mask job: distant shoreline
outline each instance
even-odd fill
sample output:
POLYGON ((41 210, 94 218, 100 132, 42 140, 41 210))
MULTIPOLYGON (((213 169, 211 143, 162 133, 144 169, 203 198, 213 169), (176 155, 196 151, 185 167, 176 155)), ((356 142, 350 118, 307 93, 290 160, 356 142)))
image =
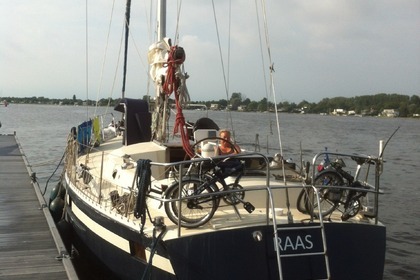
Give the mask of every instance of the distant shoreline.
MULTIPOLYGON (((347 98, 343 97, 325 98, 317 103, 311 103, 304 100, 298 104, 285 101, 277 104, 272 103, 265 98, 259 101, 252 101, 248 98, 243 98, 240 93, 233 93, 229 100, 222 99, 215 101, 192 101, 183 109, 224 111, 263 112, 271 112, 292 113, 307 114, 359 116, 407 117, 420 118, 420 97, 416 95, 410 96, 395 93, 391 94, 381 93, 347 98)), ((15 104, 77 106, 108 106, 113 107, 119 103, 121 99, 101 99, 97 101, 77 99, 75 95, 70 99, 53 99, 42 97, 0 97, 4 106, 10 106, 15 104)), ((149 100, 149 104, 153 104, 153 100, 148 96, 143 96, 142 100, 149 100)), ((169 104, 173 105, 174 101, 169 98, 169 104)))

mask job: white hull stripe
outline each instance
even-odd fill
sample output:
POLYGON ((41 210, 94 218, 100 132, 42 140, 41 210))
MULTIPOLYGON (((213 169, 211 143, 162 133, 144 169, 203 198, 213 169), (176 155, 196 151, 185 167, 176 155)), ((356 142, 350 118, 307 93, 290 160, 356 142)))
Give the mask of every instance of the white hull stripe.
MULTIPOLYGON (((71 209, 74 215, 87 227, 101 238, 106 241, 113 245, 130 254, 130 248, 129 241, 110 231, 104 227, 100 225, 94 221, 89 217, 79 208, 72 202, 71 209)), ((153 266, 168 272, 175 275, 174 271, 169 259, 168 259, 157 254, 154 254, 153 259, 153 266)), ((148 260, 150 256, 150 250, 145 250, 146 258, 148 260)))

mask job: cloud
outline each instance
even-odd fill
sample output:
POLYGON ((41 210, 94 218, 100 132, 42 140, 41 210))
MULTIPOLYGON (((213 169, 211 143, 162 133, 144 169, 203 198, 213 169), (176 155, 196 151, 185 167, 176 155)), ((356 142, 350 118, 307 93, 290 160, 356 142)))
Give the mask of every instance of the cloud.
MULTIPOLYGON (((167 35, 173 38, 178 24, 180 45, 187 51, 186 70, 190 76, 188 83, 193 100, 221 99, 227 97, 220 55, 221 50, 228 93, 239 92, 253 100, 260 100, 266 96, 264 81, 268 74, 268 62, 261 64, 261 57, 267 58, 268 51, 265 45, 265 31, 269 33, 270 51, 275 69, 274 75, 276 91, 283 100, 298 102, 302 100, 317 101, 325 97, 340 96, 351 96, 381 92, 396 92, 409 95, 419 94, 420 52, 420 39, 417 33, 420 27, 419 2, 412 0, 335 1, 331 0, 309 1, 267 1, 268 30, 262 24, 258 25, 254 1, 235 0, 231 1, 214 0, 218 27, 216 31, 212 2, 185 0, 181 2, 168 0, 168 22, 167 35), (183 3, 179 23, 173 12, 177 10, 176 3, 183 3), (264 47, 260 50, 260 39, 264 47)), ((69 98, 74 94, 80 96, 89 94, 89 98, 118 97, 121 90, 122 62, 120 47, 125 6, 118 2, 94 0, 88 2, 88 31, 86 35, 86 2, 81 0, 66 2, 47 0, 40 4, 36 1, 1 1, 0 7, 0 92, 5 96, 39 96, 69 98), (89 93, 86 93, 86 71, 89 75, 89 93), (89 59, 86 67, 86 49, 89 59), (110 26, 110 14, 114 17, 110 26)), ((130 45, 127 92, 132 97, 141 97, 148 92, 146 51, 154 36, 149 27, 153 24, 149 14, 154 15, 154 10, 144 3, 132 2, 131 32, 130 45)), ((257 0, 259 12, 261 7, 257 0)))

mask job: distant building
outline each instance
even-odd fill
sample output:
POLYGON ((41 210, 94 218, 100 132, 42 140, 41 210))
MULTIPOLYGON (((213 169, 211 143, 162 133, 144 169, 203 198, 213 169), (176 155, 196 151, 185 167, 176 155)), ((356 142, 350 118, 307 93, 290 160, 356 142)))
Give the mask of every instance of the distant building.
POLYGON ((334 115, 345 115, 347 113, 346 110, 342 109, 334 109, 332 113, 334 115))
POLYGON ((399 115, 399 111, 394 109, 384 109, 381 114, 382 116, 389 117, 398 117, 399 115))
POLYGON ((246 111, 247 106, 243 105, 239 105, 241 106, 238 106, 237 110, 240 111, 246 111))
POLYGON ((220 110, 220 105, 218 104, 211 104, 210 107, 211 110, 220 110))
POLYGON ((205 104, 186 104, 185 107, 185 109, 194 110, 207 110, 207 108, 205 104))

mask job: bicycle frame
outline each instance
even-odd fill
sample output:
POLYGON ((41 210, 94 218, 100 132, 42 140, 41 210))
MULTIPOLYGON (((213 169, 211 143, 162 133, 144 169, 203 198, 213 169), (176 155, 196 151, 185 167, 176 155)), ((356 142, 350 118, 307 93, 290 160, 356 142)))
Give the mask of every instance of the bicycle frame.
POLYGON ((226 204, 232 206, 236 214, 240 217, 240 213, 236 207, 237 203, 243 203, 245 210, 251 213, 256 209, 251 203, 244 201, 245 192, 239 184, 239 182, 244 173, 244 164, 240 161, 222 161, 216 164, 212 159, 211 166, 204 173, 198 172, 197 176, 191 175, 191 171, 187 176, 183 176, 181 183, 176 183, 168 187, 163 196, 164 199, 170 199, 175 197, 182 198, 184 202, 180 202, 176 203, 170 202, 164 204, 166 213, 171 220, 175 223, 181 220, 182 226, 192 228, 197 227, 204 224, 211 219, 219 206, 222 197, 226 204), (237 173, 238 173, 233 184, 227 184, 224 179, 237 173), (184 207, 184 214, 181 214, 180 207, 184 207), (218 188, 217 183, 221 184, 222 188, 218 188))
MULTIPOLYGON (((242 163, 238 163, 236 166, 230 167, 228 163, 230 161, 222 161, 222 168, 220 164, 214 162, 214 167, 211 168, 203 174, 197 177, 204 182, 194 191, 194 195, 200 194, 206 187, 210 187, 216 192, 221 193, 215 196, 217 199, 224 198, 229 195, 235 197, 240 200, 237 202, 244 202, 237 196, 236 192, 235 194, 230 193, 230 194, 222 192, 224 191, 228 192, 229 190, 238 188, 240 180, 244 174, 244 167, 242 163), (228 185, 225 180, 227 177, 231 176, 236 173, 240 173, 236 177, 234 183, 228 185), (222 188, 220 190, 217 186, 217 182, 221 184, 222 188), (223 166, 223 163, 226 163, 226 166, 223 166), (228 186, 232 185, 232 187, 228 186)), ((206 202, 209 200, 203 200, 200 202, 206 202)))
MULTIPOLYGON (((316 187, 315 182, 324 177, 323 176, 337 178, 338 185, 334 183, 330 185, 332 178, 331 178, 321 184, 327 186, 318 190, 323 201, 331 206, 324 210, 323 216, 330 215, 336 210, 342 212, 342 220, 346 220, 356 215, 360 211, 361 207, 360 198, 365 196, 370 189, 375 189, 377 188, 367 183, 371 163, 372 164, 378 163, 379 159, 374 159, 369 156, 360 155, 349 155, 329 153, 325 152, 314 157, 313 166, 315 166, 315 162, 318 157, 324 153, 326 158, 330 155, 336 155, 339 157, 336 161, 328 163, 319 174, 315 176, 315 167, 314 169, 312 179, 312 185, 316 187), (353 176, 342 168, 346 166, 345 165, 341 158, 342 156, 349 157, 357 163, 356 168, 355 175, 353 176), (366 163, 368 165, 365 181, 359 181, 359 178, 362 168, 366 163), (343 210, 339 209, 340 205, 343 205, 344 209, 343 210), (345 179, 348 183, 343 183, 345 179)), ((312 208, 319 207, 317 206, 308 206, 308 203, 306 212, 315 215, 312 208)))

